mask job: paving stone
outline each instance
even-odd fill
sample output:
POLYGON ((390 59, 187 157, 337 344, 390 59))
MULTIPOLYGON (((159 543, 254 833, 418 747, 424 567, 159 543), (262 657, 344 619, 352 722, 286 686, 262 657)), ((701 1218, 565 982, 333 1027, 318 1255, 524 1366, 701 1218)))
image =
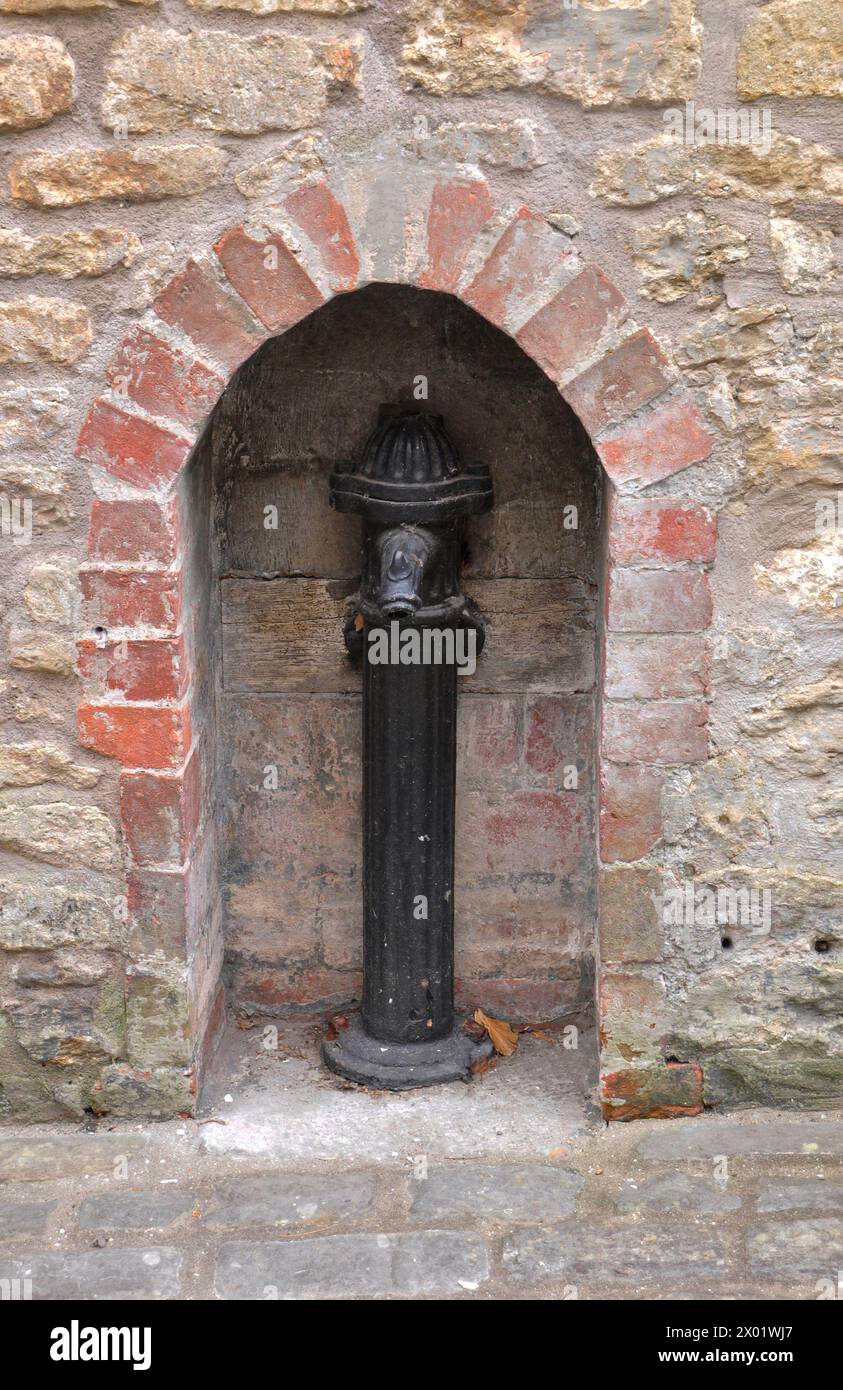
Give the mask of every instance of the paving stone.
POLYGON ((45 1227, 48 1215, 53 1209, 55 1204, 51 1202, 45 1203, 23 1203, 12 1205, 0 1204, 0 1240, 20 1235, 41 1234, 45 1227))
POLYGON ((726 1256, 718 1234, 689 1228, 617 1227, 611 1228, 568 1222, 559 1225, 525 1228, 509 1236, 504 1242, 503 1259, 506 1270, 517 1279, 529 1282, 564 1278, 568 1281, 611 1284, 628 1282, 639 1285, 648 1281, 682 1281, 718 1278, 726 1272, 726 1256))
POLYGON ((706 1178, 691 1177, 685 1174, 665 1174, 637 1184, 629 1182, 615 1200, 616 1206, 622 1210, 644 1207, 662 1210, 679 1208, 701 1213, 737 1210, 741 1205, 741 1198, 713 1180, 706 1178))
POLYGON ((572 1213, 585 1179, 578 1173, 548 1165, 518 1166, 449 1166, 430 1169, 426 1178, 412 1183, 412 1212, 414 1216, 439 1219, 473 1216, 494 1219, 544 1218, 551 1221, 572 1213))
POLYGON ((769 1224, 751 1229, 747 1240, 750 1266, 753 1273, 784 1280, 793 1275, 812 1275, 837 1279, 838 1272, 843 1266, 843 1220, 827 1217, 769 1224))
POLYGON ((161 1191, 109 1193, 88 1195, 80 1205, 78 1218, 82 1230, 160 1229, 169 1225, 196 1206, 195 1195, 189 1192, 165 1189, 161 1191))
POLYGON ((143 1152, 147 1142, 144 1136, 122 1135, 69 1134, 58 1138, 0 1137, 0 1181, 47 1181, 64 1177, 114 1171, 119 1160, 125 1157, 129 1164, 143 1152))
POLYGON ((764 1120, 753 1125, 737 1120, 713 1119, 680 1124, 671 1121, 666 1127, 646 1136, 636 1150, 641 1158, 664 1161, 685 1158, 707 1158, 719 1155, 819 1153, 833 1155, 843 1154, 843 1126, 830 1122, 764 1120))
POLYGON ((424 1231, 407 1234, 360 1234, 271 1243, 230 1242, 221 1248, 216 1271, 217 1296, 228 1301, 272 1297, 288 1300, 392 1295, 455 1294, 476 1288, 489 1277, 487 1246, 477 1234, 440 1231, 424 1231))
POLYGON ((375 1192, 375 1178, 368 1174, 357 1174, 322 1176, 290 1174, 238 1178, 224 1186, 206 1212, 207 1223, 214 1227, 261 1225, 283 1226, 335 1221, 339 1218, 360 1214, 371 1205, 375 1192))
POLYGON ((6 1260, 0 1257, 0 1279, 31 1279, 33 1300, 137 1300, 175 1298, 180 1294, 181 1253, 171 1248, 107 1249, 74 1254, 54 1253, 36 1254, 24 1259, 6 1260))
POLYGON ((843 1212, 843 1184, 819 1180, 799 1183, 768 1182, 761 1185, 758 1200, 758 1210, 764 1212, 781 1212, 802 1209, 812 1209, 823 1212, 843 1212))

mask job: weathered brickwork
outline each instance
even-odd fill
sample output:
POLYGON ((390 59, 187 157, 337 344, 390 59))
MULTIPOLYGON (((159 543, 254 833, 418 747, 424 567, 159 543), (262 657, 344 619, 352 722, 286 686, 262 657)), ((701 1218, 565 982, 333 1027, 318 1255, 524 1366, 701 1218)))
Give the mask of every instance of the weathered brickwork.
MULTIPOLYGON (((371 284, 454 297, 511 340, 581 421, 601 504, 569 548, 530 422, 538 408, 518 371, 500 383, 501 417, 522 419, 523 457, 494 458, 499 508, 471 537, 466 584, 507 634, 538 591, 548 622, 520 652, 493 640, 465 706, 461 836, 483 871, 462 879, 461 994, 509 1016, 545 1017, 580 1002, 596 963, 604 1113, 624 1119, 751 1100, 821 1102, 843 1093, 839 756, 843 326, 839 309, 843 153, 834 119, 842 96, 840 16, 807 0, 535 0, 368 5, 348 0, 175 0, 175 8, 106 0, 1 0, 0 97, 7 213, 0 239, 0 544, 4 548, 0 755, 0 1117, 190 1112, 222 1018, 224 985, 240 1003, 282 1010, 353 995, 360 962, 350 916, 355 891, 354 691, 327 659, 351 566, 350 533, 322 531, 323 567, 308 565, 306 538, 325 491, 306 458, 333 459, 352 442, 339 402, 353 400, 360 424, 397 391, 397 364, 301 362, 324 375, 323 403, 292 400, 271 473, 282 498, 278 573, 297 586, 307 621, 284 628, 299 672, 273 714, 292 751, 283 809, 301 873, 280 907, 269 864, 231 871, 243 848, 220 814, 221 666, 236 627, 244 690, 227 695, 258 771, 271 762, 260 692, 281 668, 248 660, 243 585, 262 568, 231 559, 225 623, 208 538, 245 525, 245 502, 193 447, 234 372, 275 335, 306 333, 309 318, 371 284), (582 765, 587 794, 578 802, 559 780, 569 760, 582 765), (312 759, 331 809, 314 804, 312 759), (327 731, 317 721, 318 701, 338 711, 327 731), (284 724, 313 705, 298 734, 284 724)), ((464 369, 465 439, 485 438, 468 420, 484 353, 452 315, 447 351, 464 369)), ((248 417, 217 410, 211 453, 248 473, 248 417)), ((269 834, 237 741, 231 774, 258 831, 269 834)))

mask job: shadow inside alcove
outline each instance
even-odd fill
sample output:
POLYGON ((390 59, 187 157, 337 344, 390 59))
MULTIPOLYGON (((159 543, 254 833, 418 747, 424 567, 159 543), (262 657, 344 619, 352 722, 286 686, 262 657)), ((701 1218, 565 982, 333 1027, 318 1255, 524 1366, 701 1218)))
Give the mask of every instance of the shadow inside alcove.
POLYGON ((384 404, 415 406, 441 415, 465 460, 489 462, 495 484, 495 510, 466 524, 462 582, 490 620, 490 638, 475 675, 461 682, 455 884, 457 1005, 517 1020, 546 1021, 590 1008, 593 993, 596 879, 595 779, 596 629, 602 498, 600 469, 587 436, 555 387, 513 341, 452 297, 407 287, 375 285, 336 300, 264 347, 235 374, 219 403, 186 478, 188 515, 199 518, 189 576, 204 719, 214 747, 213 848, 207 852, 208 914, 217 918, 206 949, 208 988, 224 940, 224 977, 230 1009, 243 1021, 354 1007, 361 979, 360 676, 345 655, 341 630, 344 605, 360 574, 359 523, 328 509, 328 474, 359 451, 384 404))

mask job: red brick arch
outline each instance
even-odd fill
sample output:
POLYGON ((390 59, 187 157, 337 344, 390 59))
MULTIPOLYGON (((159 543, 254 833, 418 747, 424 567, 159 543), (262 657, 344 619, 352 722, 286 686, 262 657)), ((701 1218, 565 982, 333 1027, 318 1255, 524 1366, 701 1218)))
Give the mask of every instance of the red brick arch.
POLYGON ((178 487, 201 426, 235 369, 271 336, 284 332, 336 294, 349 292, 376 278, 453 294, 513 337, 553 381, 586 426, 609 481, 610 506, 602 672, 600 991, 603 1055, 602 1096, 608 1117, 695 1112, 701 1105, 701 1075, 695 1062, 667 1060, 659 1050, 658 931, 636 924, 637 901, 659 885, 649 854, 660 842, 660 790, 664 767, 702 760, 707 755, 705 630, 711 619, 706 566, 713 560, 714 519, 694 501, 635 497, 634 491, 707 458, 713 445, 700 413, 649 330, 633 326, 623 296, 598 268, 582 261, 572 240, 526 207, 500 214, 482 178, 454 177, 431 188, 418 227, 410 227, 385 270, 383 249, 369 246, 321 175, 302 185, 253 225, 229 229, 206 257, 190 261, 159 294, 152 309, 119 345, 80 433, 77 452, 114 485, 97 489, 82 580, 88 629, 79 646, 84 695, 78 719, 82 743, 121 762, 121 818, 129 862, 130 905, 152 899, 171 951, 184 953, 188 1020, 197 1058, 212 1009, 214 965, 201 967, 195 957, 196 915, 208 910, 207 871, 197 837, 202 813, 194 699, 199 676, 183 612, 186 543, 190 528, 178 487), (642 1017, 654 1036, 641 1042, 642 1017))

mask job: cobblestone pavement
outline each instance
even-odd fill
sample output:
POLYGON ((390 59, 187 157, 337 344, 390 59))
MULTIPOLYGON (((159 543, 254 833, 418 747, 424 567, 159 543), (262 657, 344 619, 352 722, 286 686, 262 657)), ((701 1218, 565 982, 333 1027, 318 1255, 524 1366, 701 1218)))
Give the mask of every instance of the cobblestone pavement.
POLYGON ((277 1051, 264 1053, 260 1030, 235 1037, 223 1054, 202 1122, 183 1120, 145 1125, 99 1120, 93 1129, 47 1126, 0 1130, 0 1279, 30 1280, 33 1299, 141 1299, 402 1298, 813 1299, 836 1296, 843 1266, 843 1117, 839 1113, 747 1111, 682 1120, 603 1125, 588 1102, 589 1049, 566 1056, 560 1043, 524 1037, 517 1055, 477 1082, 391 1097, 346 1089, 317 1067, 314 1028, 282 1034, 277 1051))

